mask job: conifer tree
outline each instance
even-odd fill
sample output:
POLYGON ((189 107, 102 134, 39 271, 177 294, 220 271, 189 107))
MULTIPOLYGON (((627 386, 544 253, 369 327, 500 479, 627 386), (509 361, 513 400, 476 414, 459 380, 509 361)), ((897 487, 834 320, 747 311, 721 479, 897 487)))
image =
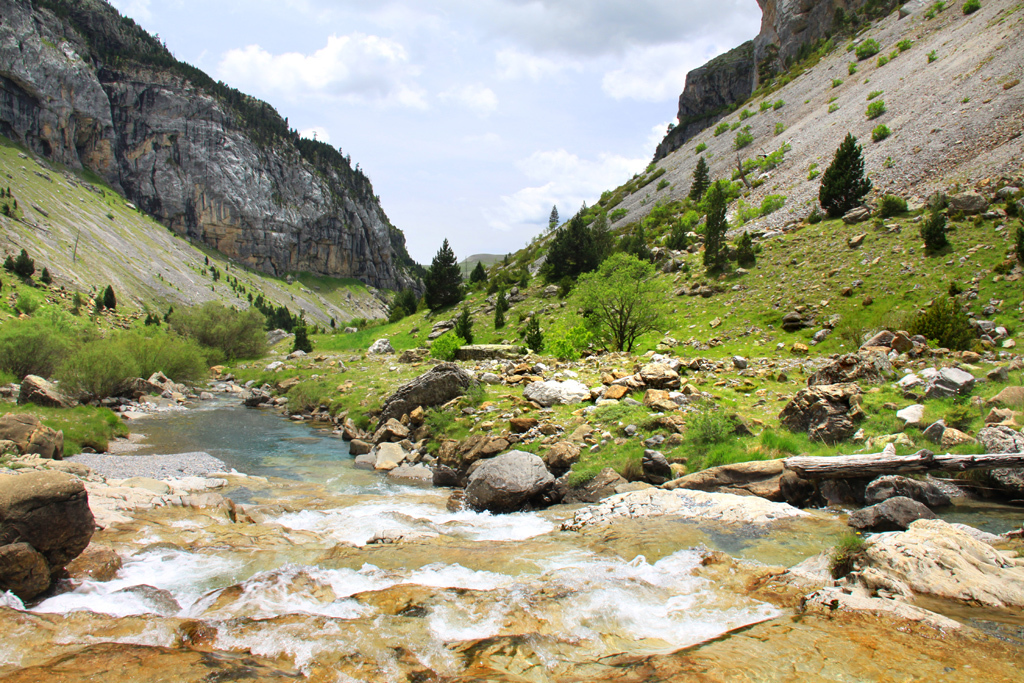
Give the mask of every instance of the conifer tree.
POLYGON ((508 310, 509 306, 508 302, 506 298, 504 289, 501 289, 497 295, 495 307, 495 313, 494 328, 497 330, 502 328, 506 325, 504 313, 508 310))
POLYGON ((313 350, 312 344, 308 337, 308 332, 305 324, 299 324, 294 326, 294 331, 295 337, 292 352, 298 351, 302 351, 308 354, 313 350))
POLYGON ((577 214, 567 224, 556 231, 549 247, 547 259, 543 267, 544 277, 549 283, 561 281, 564 277, 577 278, 580 274, 594 270, 599 266, 601 260, 594 232, 584 221, 581 215, 577 214))
POLYGON ((744 232, 737 242, 736 250, 737 264, 743 268, 750 268, 756 265, 756 255, 753 246, 752 238, 750 232, 744 232))
POLYGON ((465 340, 466 344, 473 344, 473 334, 472 330, 473 322, 468 309, 465 305, 461 310, 460 314, 456 321, 454 329, 455 334, 465 340))
POLYGON ((471 284, 475 284, 487 281, 487 275, 482 262, 478 261, 470 276, 470 280, 471 284))
POLYGON ((559 223, 559 214, 557 210, 557 206, 553 206, 549 218, 549 231, 553 230, 558 227, 559 223))
POLYGON ((712 184, 708 192, 707 207, 707 218, 705 228, 705 248, 703 258, 703 263, 708 271, 713 273, 719 272, 725 268, 727 256, 725 246, 725 237, 728 227, 726 218, 727 202, 725 193, 720 180, 712 184))
POLYGON ((538 353, 542 351, 544 347, 544 341, 537 316, 532 316, 528 322, 525 330, 524 339, 525 345, 532 351, 538 353))
POLYGON ((15 267, 13 258, 8 254, 3 264, 3 269, 9 272, 13 272, 15 267))
POLYGON ((1022 225, 1018 225, 1015 234, 1015 255, 1019 264, 1024 265, 1024 222, 1022 225))
POLYGON ((52 278, 49 272, 45 266, 40 277, 40 282, 46 285, 52 284, 52 278))
POLYGON ((115 310, 117 304, 115 294, 112 287, 109 283, 103 294, 103 303, 104 307, 111 310, 115 310))
POLYGON ((946 247, 949 243, 946 234, 946 218, 940 211, 932 211, 931 216, 921 223, 920 231, 920 235, 924 242, 926 251, 932 253, 939 251, 946 247))
POLYGON ((29 257, 25 249, 21 249, 19 256, 14 261, 13 266, 13 270, 16 275, 25 278, 31 277, 35 271, 34 260, 29 257))
POLYGON ((428 307, 434 311, 456 304, 462 300, 463 296, 462 278, 461 269, 446 238, 442 246, 433 259, 429 271, 424 279, 425 291, 424 297, 428 307))
POLYGON ((704 157, 701 155, 694 170, 689 197, 692 201, 699 202, 710 185, 710 180, 709 169, 704 157))
POLYGON ((862 149, 853 135, 849 133, 836 151, 832 162, 823 174, 819 194, 819 203, 830 218, 840 217, 860 204, 862 198, 870 192, 872 185, 871 181, 865 177, 862 149))

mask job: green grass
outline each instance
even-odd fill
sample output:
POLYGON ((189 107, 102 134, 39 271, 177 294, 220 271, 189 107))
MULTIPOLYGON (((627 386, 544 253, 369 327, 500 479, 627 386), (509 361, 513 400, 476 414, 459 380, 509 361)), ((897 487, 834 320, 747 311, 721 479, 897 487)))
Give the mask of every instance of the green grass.
POLYGON ((106 452, 110 438, 127 436, 128 429, 124 422, 114 413, 106 408, 87 406, 79 406, 69 409, 45 408, 31 405, 5 407, 5 413, 30 414, 37 416, 44 425, 64 433, 64 454, 68 456, 80 453, 84 447, 89 446, 99 452, 106 452))

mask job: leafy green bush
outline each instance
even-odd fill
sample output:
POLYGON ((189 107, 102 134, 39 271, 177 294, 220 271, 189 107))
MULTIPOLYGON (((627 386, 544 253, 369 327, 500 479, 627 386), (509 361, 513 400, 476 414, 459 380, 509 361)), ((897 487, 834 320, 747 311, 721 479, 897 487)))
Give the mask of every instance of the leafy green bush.
POLYGON ((183 336, 190 338, 209 348, 219 350, 225 359, 259 358, 267 351, 264 330, 265 318, 257 309, 251 308, 245 311, 239 311, 225 306, 219 302, 207 302, 201 306, 173 311, 169 321, 174 330, 183 336))
POLYGON ((858 69, 857 64, 851 61, 848 65, 848 75, 852 75, 851 76, 856 74, 858 69))
POLYGON ((926 251, 931 252, 937 252, 949 245, 946 233, 946 217, 940 211, 932 211, 928 219, 921 223, 920 231, 920 235, 925 244, 926 251))
POLYGON ((615 222, 619 220, 629 212, 626 209, 620 208, 614 210, 609 213, 609 219, 611 222, 615 222))
POLYGON ((766 196, 763 200, 760 208, 761 216, 766 216, 783 207, 787 198, 783 195, 775 194, 771 194, 766 196))
POLYGON ((785 102, 784 101, 780 99, 775 102, 772 106, 773 110, 777 111, 778 110, 782 108, 785 104, 785 102))
POLYGON ((581 323, 556 335, 551 336, 548 341, 548 351, 560 361, 574 361, 579 360, 582 351, 586 349, 592 335, 581 323))
POLYGON ((739 121, 743 121, 749 118, 755 114, 752 110, 744 109, 739 116, 739 121))
POLYGON ((781 122, 776 122, 774 132, 775 136, 781 135, 785 130, 785 125, 781 122))
POLYGON ((54 328, 48 321, 36 318, 25 320, 12 320, 0 327, 0 369, 14 375, 19 381, 25 376, 31 374, 47 377, 52 376, 57 367, 75 343, 74 336, 65 331, 54 328))
POLYGON ((466 344, 465 340, 453 332, 448 332, 443 335, 434 341, 430 348, 431 356, 438 359, 446 361, 450 361, 454 360, 458 349, 466 344))
POLYGON ((932 63, 938 60, 937 50, 933 50, 927 53, 927 57, 928 63, 932 63))
POLYGON ((885 92, 880 90, 876 90, 871 92, 867 95, 867 99, 868 101, 872 100, 880 95, 884 93, 885 92))
POLYGON ((707 145, 705 142, 701 142, 696 146, 695 151, 696 154, 700 154, 703 152, 707 149, 707 145))
POLYGON ((839 110, 839 105, 835 103, 834 103, 830 105, 828 109, 828 113, 833 113, 839 110))
POLYGON ((830 571, 833 579, 839 579, 848 574, 853 570, 855 562, 863 552, 866 544, 862 537, 854 533, 846 533, 834 546, 830 554, 830 571))
POLYGON ((972 409, 968 404, 962 403, 954 403, 944 412, 943 419, 947 426, 961 431, 965 431, 969 429, 974 419, 977 415, 977 411, 972 409))
POLYGON ((664 189, 670 185, 670 181, 663 179, 658 183, 657 188, 658 192, 659 191, 664 189))
POLYGON ((891 131, 886 124, 881 124, 872 129, 872 140, 877 143, 883 141, 891 135, 891 131))
POLYGON ((877 66, 882 67, 886 65, 890 60, 889 56, 884 55, 880 55, 877 60, 877 66))
POLYGON ((773 104, 769 101, 765 100, 760 103, 759 108, 760 113, 771 110, 773 104))
POLYGON ((841 79, 836 78, 838 79, 833 79, 832 84, 832 89, 837 88, 843 85, 844 81, 841 79))
POLYGON ((868 105, 865 116, 870 120, 877 118, 883 115, 887 111, 884 100, 875 100, 868 105))
POLYGON ((744 148, 752 143, 754 138, 750 131, 751 127, 749 126, 745 126, 742 131, 738 132, 734 141, 734 148, 737 150, 744 148))
POLYGON ((36 293, 26 290, 19 292, 15 307, 18 312, 28 315, 35 313, 41 305, 41 298, 36 293))
POLYGON ((953 298, 939 296, 935 298, 932 306, 915 316, 908 330, 912 335, 922 335, 942 347, 954 350, 969 350, 977 337, 967 317, 953 298))
POLYGON ((821 172, 818 168, 818 164, 816 162, 812 162, 808 169, 808 173, 807 178, 810 182, 815 179, 819 176, 821 172))
POLYGON ((150 327, 143 330, 134 330, 122 333, 117 339, 121 347, 130 354, 137 365, 139 376, 148 377, 156 372, 161 372, 178 383, 194 383, 206 377, 210 363, 208 352, 194 340, 157 328, 150 327))
POLYGON ((887 194, 881 200, 879 204, 879 216, 885 218, 901 214, 906 212, 908 208, 907 201, 903 198, 895 195, 887 194))
POLYGON ((880 46, 876 39, 868 38, 856 47, 856 54, 858 61, 862 61, 876 55, 880 50, 880 46))
POLYGON ((966 0, 962 8, 963 15, 969 15, 977 11, 981 8, 980 0, 966 0))
POLYGON ((697 406, 696 411, 687 415, 686 426, 686 439, 698 452, 703 453, 712 445, 725 442, 731 435, 735 427, 733 420, 723 411, 719 410, 715 404, 709 401, 702 401, 697 406))
POLYGON ((903 39, 897 43, 897 47, 900 52, 904 52, 908 50, 912 47, 913 43, 910 39, 903 39))
POLYGON ((61 365, 57 373, 62 389, 70 395, 80 396, 85 395, 99 399, 117 395, 124 381, 141 375, 138 365, 122 344, 118 344, 116 340, 100 339, 88 343, 75 350, 61 365))
POLYGON ((717 137, 726 132, 730 131, 730 124, 724 121, 719 124, 716 128, 713 133, 714 136, 717 137))

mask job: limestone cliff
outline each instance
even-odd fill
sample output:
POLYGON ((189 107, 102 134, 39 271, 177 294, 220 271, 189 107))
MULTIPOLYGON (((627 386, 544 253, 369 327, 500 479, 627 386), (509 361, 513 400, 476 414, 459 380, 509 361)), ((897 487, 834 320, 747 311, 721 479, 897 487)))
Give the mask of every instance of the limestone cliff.
POLYGON ((406 270, 413 267, 401 232, 391 225, 373 192, 369 179, 336 149, 322 143, 301 139, 270 106, 213 80, 200 71, 173 58, 163 45, 101 0, 0 0, 0 133, 59 163, 95 172, 140 207, 172 229, 206 243, 238 261, 274 275, 301 270, 334 277, 353 277, 376 287, 394 289, 412 284, 406 270))
POLYGON ((895 5, 894 0, 757 0, 763 14, 760 32, 756 38, 688 73, 684 90, 679 99, 678 124, 666 136, 656 149, 655 160, 663 158, 747 99, 758 87, 801 56, 801 50, 846 29, 857 26, 861 21, 883 15, 895 5))

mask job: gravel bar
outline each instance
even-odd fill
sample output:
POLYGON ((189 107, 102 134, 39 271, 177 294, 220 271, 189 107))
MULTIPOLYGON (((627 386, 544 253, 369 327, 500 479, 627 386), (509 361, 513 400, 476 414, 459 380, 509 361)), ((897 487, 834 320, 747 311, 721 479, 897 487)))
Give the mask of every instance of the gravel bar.
POLYGON ((133 477, 146 477, 160 480, 173 479, 191 476, 206 476, 212 472, 224 472, 230 470, 223 461, 205 452, 189 452, 184 453, 161 455, 126 455, 80 454, 67 458, 67 460, 83 464, 89 467, 99 474, 107 478, 122 479, 133 477))

